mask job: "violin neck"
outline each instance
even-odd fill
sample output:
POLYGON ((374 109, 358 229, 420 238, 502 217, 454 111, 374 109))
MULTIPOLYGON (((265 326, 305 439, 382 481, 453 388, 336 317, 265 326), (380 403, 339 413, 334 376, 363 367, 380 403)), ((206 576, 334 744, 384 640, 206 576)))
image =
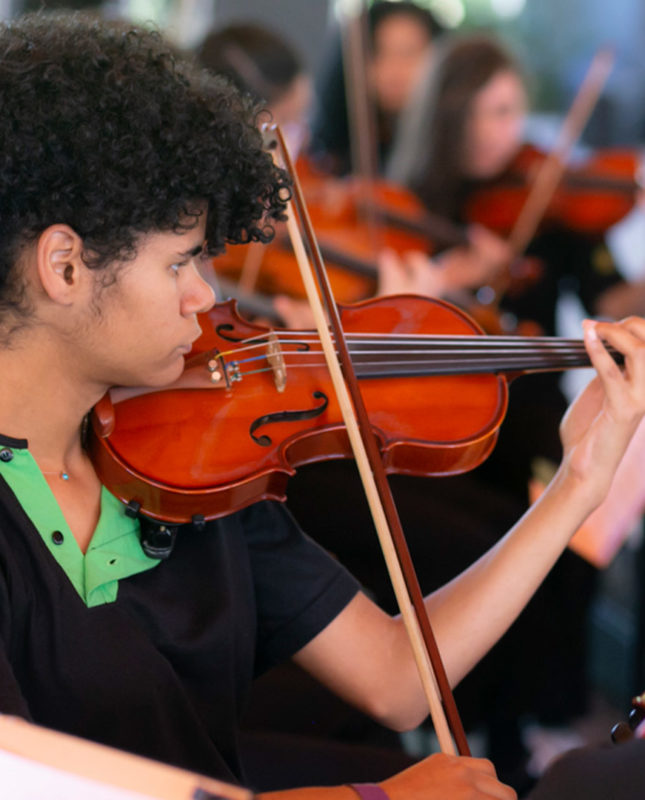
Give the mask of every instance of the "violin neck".
MULTIPOLYGON (((467 374, 502 374, 511 375, 536 372, 559 371, 592 366, 582 341, 549 337, 411 336, 380 339, 376 337, 352 338, 350 344, 351 357, 357 374, 361 379, 377 378, 467 374)), ((619 364, 622 359, 621 353, 609 350, 619 364)))
POLYGON ((326 243, 322 237, 319 241, 319 248, 322 256, 325 262, 340 265, 350 272, 359 275, 376 280, 378 276, 378 271, 377 267, 373 261, 355 256, 326 243))
POLYGON ((434 244, 435 252, 458 246, 467 246, 469 242, 468 236, 465 228, 440 215, 425 211, 421 215, 414 217, 407 217, 387 209, 379 209, 379 214, 383 223, 395 226, 410 233, 426 237, 434 244))

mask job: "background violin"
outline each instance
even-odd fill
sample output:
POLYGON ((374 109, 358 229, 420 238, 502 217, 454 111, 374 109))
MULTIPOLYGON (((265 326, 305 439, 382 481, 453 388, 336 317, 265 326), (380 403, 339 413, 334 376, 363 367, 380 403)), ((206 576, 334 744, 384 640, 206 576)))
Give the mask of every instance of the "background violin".
MULTIPOLYGON (((556 224, 587 235, 601 235, 628 214, 635 205, 641 186, 641 155, 638 151, 616 149, 597 151, 582 163, 566 169, 546 209, 542 222, 542 226, 556 224)), ((505 236, 509 235, 517 221, 518 211, 526 201, 537 171, 544 162, 547 155, 531 144, 525 144, 504 174, 494 181, 474 191, 466 204, 465 215, 468 220, 479 223, 505 236)))
MULTIPOLYGON (((375 295, 378 284, 378 255, 385 247, 401 255, 413 249, 430 255, 449 246, 466 245, 468 241, 466 230, 426 211, 421 202, 409 191, 383 180, 335 179, 316 170, 306 159, 300 158, 297 166, 298 172, 335 296, 342 302, 351 303, 375 295)), ((258 291, 265 294, 285 294, 299 299, 305 296, 297 264, 284 230, 278 228, 275 240, 269 245, 233 246, 215 260, 214 269, 229 281, 236 281, 243 292, 258 291)))

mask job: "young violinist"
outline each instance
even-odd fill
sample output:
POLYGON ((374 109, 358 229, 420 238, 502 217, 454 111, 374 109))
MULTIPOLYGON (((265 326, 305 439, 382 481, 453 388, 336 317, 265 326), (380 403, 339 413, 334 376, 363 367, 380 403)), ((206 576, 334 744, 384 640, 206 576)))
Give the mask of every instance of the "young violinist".
MULTIPOLYGON (((254 675, 289 657, 341 696, 396 729, 412 728, 425 717, 425 702, 401 620, 386 615, 365 596, 347 572, 303 535, 279 503, 260 503, 200 527, 184 526, 170 558, 162 562, 142 552, 138 524, 101 484, 84 447, 84 431, 91 408, 112 387, 161 387, 180 379, 185 356, 200 333, 197 315, 212 306, 213 293, 198 271, 199 259, 233 242, 264 239, 283 210, 287 181, 262 149, 253 111, 233 90, 179 63, 157 34, 61 15, 34 15, 0 26, 0 90, 3 168, 0 172, 1 364, 5 387, 0 398, 0 711, 227 780, 245 781, 237 744, 239 719, 254 675)), ((426 600, 451 682, 455 685, 512 622, 579 525, 605 495, 623 453, 645 410, 645 321, 632 318, 616 324, 588 324, 584 341, 599 376, 573 406, 562 427, 564 454, 560 468, 542 498, 488 554, 426 600), (606 350, 607 343, 624 355, 625 367, 620 369, 606 350)), ((436 755, 379 783, 391 800, 423 798, 513 798, 515 793, 497 780, 493 766, 485 760, 436 755)), ((366 794, 364 787, 333 786, 275 792, 274 799, 346 800, 366 794)))

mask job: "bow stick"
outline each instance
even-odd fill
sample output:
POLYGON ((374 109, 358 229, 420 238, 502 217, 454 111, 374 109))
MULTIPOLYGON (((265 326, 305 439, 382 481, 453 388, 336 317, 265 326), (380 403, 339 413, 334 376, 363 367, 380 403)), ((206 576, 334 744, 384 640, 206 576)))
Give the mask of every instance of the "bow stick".
POLYGON ((287 204, 287 225, 340 407, 402 617, 410 642, 441 750, 445 753, 455 754, 455 743, 460 755, 470 755, 468 744, 424 605, 421 591, 403 532, 375 436, 371 428, 345 339, 338 310, 332 293, 298 180, 279 127, 264 128, 270 150, 278 144, 283 162, 293 181, 293 200, 287 204), (294 206, 305 232, 314 264, 312 269, 293 212, 294 206))
POLYGON ((341 27, 342 56, 350 141, 351 162, 354 173, 359 175, 368 186, 374 179, 377 173, 377 142, 376 117, 367 82, 366 67, 368 60, 368 29, 367 8, 363 0, 344 0, 338 9, 344 17, 341 27))
POLYGON ((532 187, 509 236, 509 241, 514 257, 523 253, 534 234, 555 192, 564 172, 568 158, 574 145, 579 138, 595 106, 612 69, 614 61, 613 50, 601 49, 596 53, 560 130, 558 141, 544 161, 536 176, 532 187))

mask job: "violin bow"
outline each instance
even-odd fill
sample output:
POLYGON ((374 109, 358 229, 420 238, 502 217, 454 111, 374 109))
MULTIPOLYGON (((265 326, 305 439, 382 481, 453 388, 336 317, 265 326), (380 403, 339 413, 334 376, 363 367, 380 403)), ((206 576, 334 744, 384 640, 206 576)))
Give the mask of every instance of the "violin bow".
POLYGON ((350 139, 351 161, 355 171, 368 183, 374 179, 377 173, 377 148, 376 119, 367 84, 366 67, 368 55, 368 30, 367 9, 363 0, 344 0, 340 7, 344 19, 341 30, 342 55, 350 139))
POLYGON ((282 160, 293 181, 292 199, 287 205, 287 225, 340 407, 402 617, 410 642, 441 750, 445 753, 456 754, 455 744, 460 755, 470 755, 470 751, 423 601, 422 595, 390 488, 376 438, 372 430, 349 353, 338 311, 329 283, 299 182, 281 132, 277 126, 264 129, 269 149, 274 150, 278 146, 282 160), (294 207, 303 228, 313 260, 312 268, 293 212, 294 207))
POLYGON ((579 138, 598 100, 613 67, 614 55, 612 50, 605 48, 596 53, 561 127, 558 139, 537 173, 534 183, 511 232, 508 240, 515 258, 523 253, 531 240, 561 179, 572 149, 579 138))

